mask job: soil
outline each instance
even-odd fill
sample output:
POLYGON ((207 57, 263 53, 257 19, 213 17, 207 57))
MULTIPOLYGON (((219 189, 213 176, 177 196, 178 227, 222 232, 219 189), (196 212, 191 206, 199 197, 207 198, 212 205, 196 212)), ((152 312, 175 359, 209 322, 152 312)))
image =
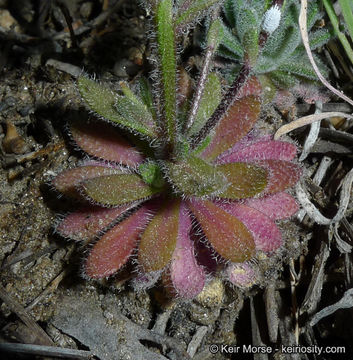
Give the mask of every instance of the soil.
MULTIPOLYGON (((58 214, 69 212, 73 205, 53 191, 50 181, 54 175, 76 163, 82 156, 68 140, 66 127, 69 120, 91 116, 84 107, 75 87, 75 78, 84 71, 114 86, 121 79, 129 81, 146 69, 149 40, 146 36, 147 15, 135 0, 11 1, 1 0, 0 5, 0 134, 1 146, 0 195, 0 261, 1 267, 0 290, 0 351, 4 352, 3 359, 40 359, 62 357, 82 359, 90 357, 103 360, 116 359, 261 359, 351 359, 353 355, 352 339, 353 297, 350 293, 353 273, 351 249, 353 234, 351 223, 353 206, 351 194, 345 216, 337 227, 318 225, 306 215, 292 224, 282 224, 283 228, 297 227, 299 234, 288 242, 283 265, 278 271, 268 274, 266 286, 238 289, 216 280, 210 283, 202 294, 193 301, 169 300, 159 287, 143 292, 135 292, 127 280, 130 276, 127 269, 124 280, 93 282, 81 277, 82 249, 79 244, 63 240, 54 232, 58 214), (274 349, 298 344, 302 350, 318 346, 343 346, 345 354, 287 354, 271 350, 270 354, 262 353, 267 345, 274 349), (2 343, 56 346, 56 353, 42 353, 30 346, 21 352, 15 347, 5 353, 2 343), (225 348, 213 354, 210 350, 212 343, 225 348), (244 348, 252 344, 257 347, 250 353, 244 348), (73 350, 69 355, 60 352, 64 348, 73 350), (318 314, 325 316, 315 323, 318 314), (324 310, 329 304, 337 307, 324 310), (76 34, 70 36, 70 26, 76 34)), ((318 208, 328 217, 333 217, 337 210, 339 195, 337 188, 352 166, 352 127, 344 118, 336 118, 333 122, 324 124, 322 135, 303 164, 306 169, 305 184, 318 208), (325 161, 330 163, 319 185, 310 178, 325 161)), ((285 112, 272 109, 280 119, 290 119, 291 114, 308 114, 314 112, 309 104, 296 104, 285 112)), ((339 76, 333 79, 334 83, 352 97, 353 85, 347 85, 347 76, 338 64, 339 76)), ((333 97, 329 105, 339 110, 353 112, 350 107, 333 97)), ((296 141, 303 143, 306 133, 300 130, 291 134, 296 141)))

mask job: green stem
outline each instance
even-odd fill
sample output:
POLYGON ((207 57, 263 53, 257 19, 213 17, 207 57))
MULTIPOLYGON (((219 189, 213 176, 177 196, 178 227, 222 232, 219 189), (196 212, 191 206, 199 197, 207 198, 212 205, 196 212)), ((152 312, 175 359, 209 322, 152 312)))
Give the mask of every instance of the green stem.
POLYGON ((340 31, 339 25, 339 21, 337 17, 332 4, 330 0, 323 0, 323 3, 325 7, 327 13, 329 17, 335 32, 345 50, 347 55, 352 63, 353 65, 353 51, 350 45, 348 40, 343 32, 340 31))
POLYGON ((339 0, 339 4, 340 4, 343 15, 348 28, 349 33, 352 40, 353 42, 353 11, 352 0, 339 0))
POLYGON ((232 104, 238 96, 239 92, 245 83, 249 76, 251 68, 247 62, 245 62, 240 71, 239 74, 224 96, 221 102, 216 109, 213 114, 199 132, 199 133, 192 137, 191 141, 191 145, 193 149, 204 139, 217 124, 222 118, 232 104))
POLYGON ((160 59, 160 65, 163 96, 165 124, 169 142, 174 150, 175 147, 176 139, 176 91, 177 87, 176 76, 176 54, 174 32, 173 9, 173 0, 162 0, 158 5, 156 14, 157 36, 158 48, 160 59))
MULTIPOLYGON (((221 24, 215 30, 216 34, 211 34, 214 36, 209 36, 207 47, 204 57, 204 61, 200 76, 198 82, 190 113, 189 118, 186 124, 186 130, 190 129, 194 122, 198 111, 205 88, 205 85, 209 74, 211 61, 219 43, 220 34, 220 30, 221 24)), ((210 33, 213 27, 212 25, 216 22, 219 15, 219 6, 212 12, 212 21, 209 32, 210 33)))

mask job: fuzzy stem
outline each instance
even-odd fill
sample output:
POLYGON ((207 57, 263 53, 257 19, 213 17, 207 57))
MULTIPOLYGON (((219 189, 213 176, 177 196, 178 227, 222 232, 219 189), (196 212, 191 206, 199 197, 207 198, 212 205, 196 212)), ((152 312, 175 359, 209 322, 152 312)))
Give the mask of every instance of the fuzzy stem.
POLYGON ((240 90, 245 83, 250 73, 251 68, 247 62, 242 66, 238 76, 232 84, 224 96, 221 102, 218 106, 213 114, 206 123, 201 129, 198 134, 193 137, 191 143, 192 148, 195 148, 210 132, 222 118, 227 111, 230 106, 235 100, 240 90))
POLYGON ((180 14, 188 9, 190 5, 191 5, 193 0, 185 0, 179 8, 178 13, 180 14))
MULTIPOLYGON (((193 124, 199 108, 202 97, 204 92, 207 79, 209 73, 211 61, 215 52, 217 48, 217 39, 213 39, 208 45, 204 58, 203 66, 199 80, 197 85, 197 89, 194 97, 192 106, 189 117, 186 124, 186 130, 190 129, 193 124)), ((219 14, 219 6, 213 12, 212 16, 211 23, 216 20, 219 14)))
POLYGON ((176 55, 174 30, 173 9, 173 0, 163 0, 158 3, 156 15, 157 35, 158 48, 160 59, 162 90, 163 88, 163 101, 166 131, 168 136, 168 142, 174 150, 176 139, 176 134, 177 130, 176 121, 176 55))

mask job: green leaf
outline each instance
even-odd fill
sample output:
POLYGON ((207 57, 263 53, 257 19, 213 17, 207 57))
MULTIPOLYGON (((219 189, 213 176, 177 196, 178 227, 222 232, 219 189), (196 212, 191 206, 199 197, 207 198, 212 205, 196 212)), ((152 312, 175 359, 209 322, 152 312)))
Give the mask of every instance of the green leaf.
POLYGON ((173 185, 183 194, 189 196, 203 196, 214 195, 220 192, 228 185, 225 177, 222 173, 217 171, 216 166, 211 165, 197 157, 193 156, 178 163, 167 163, 168 176, 173 185))
POLYGON ((271 80, 277 87, 282 88, 289 88, 294 86, 299 82, 298 78, 294 75, 292 75, 285 71, 281 71, 277 70, 270 73, 268 75, 271 80))
POLYGON ((159 189, 153 188, 148 185, 136 174, 120 174, 118 175, 111 175, 103 176, 87 180, 82 183, 82 187, 85 194, 90 199, 96 202, 96 203, 108 206, 117 206, 151 197, 153 195, 161 191, 159 189))
POLYGON ((318 29, 320 30, 310 32, 309 37, 310 48, 313 50, 324 45, 325 44, 330 40, 331 36, 331 34, 325 29, 318 29))
POLYGON ((209 73, 205 86, 202 98, 200 102, 199 108, 194 121, 188 132, 188 136, 191 136, 199 132, 209 118, 213 113, 217 107, 221 100, 222 95, 221 90, 221 84, 219 78, 216 73, 209 73))
POLYGON ((251 29, 244 35, 243 40, 243 44, 245 52, 245 56, 247 60, 248 60, 251 67, 254 67, 256 63, 258 57, 259 51, 259 35, 257 29, 251 29))
POLYGON ((263 96, 262 100, 264 104, 268 104, 272 101, 275 96, 277 92, 277 90, 275 86, 272 82, 267 75, 259 75, 258 78, 261 84, 263 91, 263 96))
POLYGON ((202 153, 207 147, 210 143, 211 139, 211 136, 209 135, 199 143, 193 152, 193 155, 197 155, 202 153))
POLYGON ((242 57, 234 53, 227 48, 225 47, 221 44, 217 52, 218 55, 227 59, 234 60, 232 61, 238 62, 240 61, 242 57))
POLYGON ((145 104, 155 120, 157 118, 154 105, 152 93, 149 81, 145 78, 143 77, 139 79, 139 93, 140 97, 144 104, 145 104))
POLYGON ((237 14, 236 32, 242 43, 243 44, 244 37, 250 32, 254 32, 258 33, 259 28, 261 24, 261 22, 257 14, 254 9, 247 7, 244 5, 237 14))
POLYGON ((142 132, 146 135, 150 137, 157 137, 157 128, 153 118, 146 105, 144 105, 138 98, 132 99, 126 96, 116 96, 116 102, 115 107, 117 111, 123 118, 128 119, 134 123, 134 124, 138 124, 143 127, 144 131, 142 132))
POLYGON ((241 44, 237 38, 224 23, 220 23, 222 24, 221 39, 221 43, 227 50, 236 55, 236 57, 243 57, 244 52, 241 44))
POLYGON ((143 268, 145 272, 157 271, 162 269, 170 262, 175 248, 178 234, 179 220, 180 200, 168 200, 152 219, 141 236, 141 240, 139 245, 138 262, 143 268))
POLYGON ((176 54, 174 34, 173 7, 173 0, 161 0, 158 5, 156 14, 157 30, 157 38, 161 67, 161 72, 163 92, 163 99, 162 104, 164 105, 165 121, 168 137, 171 144, 175 144, 176 132, 176 91, 177 87, 176 78, 176 54))
POLYGON ((296 48, 301 42, 301 40, 298 26, 292 26, 285 29, 281 28, 277 29, 269 38, 263 50, 262 57, 268 57, 270 61, 270 65, 272 62, 272 68, 277 66, 279 64, 284 60, 289 58, 296 48))
POLYGON ((311 1, 308 3, 307 16, 307 27, 309 32, 311 29, 318 20, 322 18, 322 13, 320 12, 319 5, 317 1, 311 1))
MULTIPOLYGON (((127 128, 128 130, 152 137, 157 137, 156 129, 134 117, 125 117, 117 110, 116 104, 121 97, 118 96, 109 89, 95 81, 92 80, 86 77, 80 77, 78 80, 78 89, 82 97, 92 111, 106 119, 127 128)), ((149 114, 149 118, 151 118, 151 114, 149 114)))
POLYGON ((341 6, 343 16, 345 20, 347 28, 351 38, 352 41, 353 39, 353 4, 351 0, 339 0, 340 8, 341 6))
POLYGON ((266 188, 267 182, 267 172, 264 168, 250 164, 244 163, 233 163, 218 165, 217 170, 221 172, 228 180, 229 186, 218 196, 222 198, 233 199, 241 199, 248 198, 252 197, 261 192, 266 188))
POLYGON ((293 25, 298 23, 299 13, 300 9, 300 5, 299 3, 295 3, 292 1, 287 1, 286 0, 285 5, 282 9, 283 19, 283 25, 284 27, 293 26, 293 25))
POLYGON ((283 74, 287 74, 288 76, 293 75, 301 76, 312 80, 317 80, 317 76, 315 72, 312 67, 308 63, 290 62, 285 62, 278 67, 278 70, 283 72, 283 74))
POLYGON ((195 0, 191 1, 189 0, 185 0, 183 4, 179 8, 183 10, 178 14, 175 23, 176 26, 184 26, 197 20, 202 13, 215 4, 220 0, 195 0))
POLYGON ((250 61, 251 67, 255 65, 257 59, 259 48, 259 27, 261 22, 254 9, 243 7, 237 16, 237 20, 236 29, 245 53, 246 58, 250 61))
POLYGON ((207 36, 207 47, 211 47, 215 50, 218 48, 222 34, 222 23, 219 19, 215 19, 211 24, 208 31, 207 36))
POLYGON ((81 195, 77 189, 77 186, 83 181, 88 179, 106 175, 115 174, 122 172, 118 169, 104 166, 96 165, 87 165, 65 170, 59 174, 53 179, 52 183, 57 190, 70 197, 77 199, 82 199, 81 195))
POLYGON ((155 188, 161 188, 165 185, 165 181, 164 180, 163 175, 159 166, 156 162, 150 161, 144 163, 139 166, 139 172, 141 176, 145 183, 155 188))
POLYGON ((233 4, 233 0, 226 0, 223 7, 226 18, 230 26, 233 28, 235 27, 236 19, 235 21, 236 16, 235 16, 233 4))

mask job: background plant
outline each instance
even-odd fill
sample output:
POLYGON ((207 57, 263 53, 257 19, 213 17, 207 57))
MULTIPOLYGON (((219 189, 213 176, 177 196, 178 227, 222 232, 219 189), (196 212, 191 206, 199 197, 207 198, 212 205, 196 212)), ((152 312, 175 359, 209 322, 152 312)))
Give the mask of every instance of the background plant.
MULTIPOLYGON (((292 0, 284 1, 283 7, 281 1, 272 2, 268 1, 260 1, 226 0, 224 6, 224 12, 225 20, 222 24, 222 30, 221 45, 217 53, 224 58, 229 60, 226 72, 230 82, 245 64, 251 68, 251 73, 257 76, 267 90, 269 99, 274 96, 276 89, 292 89, 296 86, 317 82, 317 77, 306 55, 301 39, 298 22, 300 3, 292 0)), ((329 40, 331 34, 325 29, 321 29, 316 26, 316 22, 321 18, 318 1, 311 1, 308 8, 308 25, 311 49, 314 50, 320 47, 329 40)), ((327 69, 318 56, 314 55, 321 71, 327 75, 327 69)))
POLYGON ((338 2, 341 8, 342 13, 343 17, 343 25, 339 19, 334 9, 333 4, 330 0, 323 0, 324 7, 331 22, 335 34, 338 38, 344 49, 351 63, 353 64, 353 52, 352 48, 353 34, 353 6, 351 1, 347 0, 339 0, 338 2), (346 34, 350 35, 349 36, 350 40, 347 38, 346 34), (342 30, 342 25, 344 26, 342 30))

